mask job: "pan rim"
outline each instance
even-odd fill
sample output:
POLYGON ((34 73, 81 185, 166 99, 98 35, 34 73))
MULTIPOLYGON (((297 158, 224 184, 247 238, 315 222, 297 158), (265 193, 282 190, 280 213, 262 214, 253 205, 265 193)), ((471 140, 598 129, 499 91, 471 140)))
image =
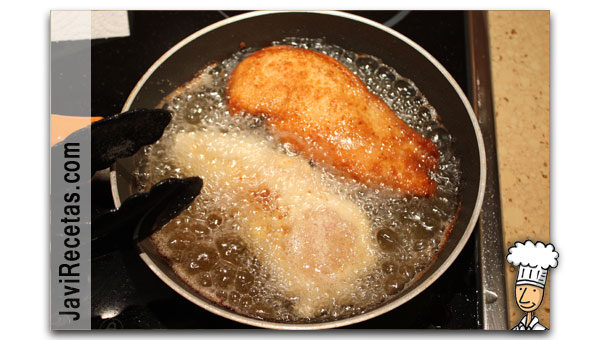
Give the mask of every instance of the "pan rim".
MULTIPOLYGON (((410 300, 426 289, 444 273, 456 259, 465 246, 473 231, 482 207, 485 188, 487 170, 483 137, 477 119, 469 101, 457 82, 441 63, 422 47, 404 35, 388 27, 369 19, 345 12, 335 11, 253 11, 224 19, 208 26, 190 35, 176 44, 155 61, 136 84, 123 106, 122 111, 128 110, 141 89, 156 70, 161 65, 177 51, 195 39, 209 32, 231 23, 258 16, 282 13, 310 13, 337 16, 367 24, 390 34, 406 43, 422 55, 439 70, 454 89, 463 103, 471 120, 476 137, 480 160, 480 176, 477 197, 472 214, 464 233, 448 256, 443 262, 429 277, 409 291, 408 294, 366 313, 344 319, 320 323, 290 324, 260 320, 240 315, 228 310, 224 307, 218 307, 194 296, 181 287, 166 275, 162 271, 146 253, 140 249, 140 257, 163 282, 193 303, 217 315, 245 324, 258 327, 285 330, 311 330, 334 328, 350 325, 367 320, 388 312, 396 308, 410 300)), ((113 164, 110 173, 110 181, 113 200, 116 208, 120 208, 121 202, 117 187, 117 180, 116 171, 113 164)))

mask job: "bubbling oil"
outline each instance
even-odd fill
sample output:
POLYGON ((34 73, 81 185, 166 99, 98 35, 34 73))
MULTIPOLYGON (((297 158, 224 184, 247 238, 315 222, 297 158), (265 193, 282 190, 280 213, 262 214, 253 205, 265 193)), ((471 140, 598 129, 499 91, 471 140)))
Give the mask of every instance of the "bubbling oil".
MULTIPOLYGON (((359 54, 325 42, 321 39, 287 38, 272 45, 285 44, 314 50, 332 56, 357 75, 370 91, 383 99, 390 108, 412 128, 436 144, 440 153, 438 170, 430 175, 438 183, 436 195, 432 197, 407 197, 399 193, 369 187, 338 175, 311 163, 331 190, 355 203, 364 212, 371 224, 373 243, 377 245, 377 266, 370 273, 360 276, 351 286, 352 303, 333 301, 310 317, 299 316, 294 307, 299 299, 285 295, 282 285, 255 256, 239 235, 240 225, 243 221, 239 213, 242 203, 230 202, 224 207, 222 201, 201 193, 187 209, 152 236, 152 240, 161 254, 167 258, 178 275, 202 295, 238 313, 258 319, 291 323, 309 323, 336 320, 367 312, 396 297, 431 263, 457 213, 460 176, 460 164, 453 151, 453 138, 442 125, 435 110, 411 80, 405 78, 373 56, 359 54)), ((145 191, 160 180, 170 177, 184 177, 184 170, 177 167, 170 154, 169 150, 177 134, 187 132, 218 131, 255 136, 283 153, 300 158, 289 146, 281 143, 269 133, 262 119, 247 115, 229 115, 226 94, 227 79, 238 63, 255 50, 243 49, 221 62, 210 65, 192 81, 165 98, 160 105, 174 114, 173 119, 158 142, 144 148, 135 175, 138 191, 145 191)))

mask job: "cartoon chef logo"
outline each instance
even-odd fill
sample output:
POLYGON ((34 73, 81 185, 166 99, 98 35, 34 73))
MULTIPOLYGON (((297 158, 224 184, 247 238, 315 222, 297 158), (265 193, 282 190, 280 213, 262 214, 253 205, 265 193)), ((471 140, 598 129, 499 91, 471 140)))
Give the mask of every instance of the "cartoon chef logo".
POLYGON ((558 264, 557 259, 559 255, 554 249, 554 245, 540 242, 534 243, 528 239, 525 243, 517 242, 513 246, 508 249, 507 261, 518 268, 518 272, 515 287, 515 297, 518 307, 526 314, 521 320, 512 330, 546 330, 547 328, 540 323, 537 317, 533 316, 533 312, 538 309, 542 302, 549 268, 555 268, 558 264))

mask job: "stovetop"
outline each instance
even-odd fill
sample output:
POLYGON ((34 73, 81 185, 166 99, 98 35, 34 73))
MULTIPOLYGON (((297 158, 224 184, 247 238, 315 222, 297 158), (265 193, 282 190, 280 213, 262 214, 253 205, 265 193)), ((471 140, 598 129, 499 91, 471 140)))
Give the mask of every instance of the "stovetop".
MULTIPOLYGON (((133 250, 121 250, 92 260, 92 328, 190 328, 227 329, 251 327, 215 315, 190 302, 175 292, 154 275, 133 250)), ((138 80, 160 56, 179 41, 196 31, 226 17, 244 13, 239 11, 130 11, 128 15, 130 28, 130 37, 92 40, 92 115, 106 116, 120 111, 126 99, 138 80)), ((473 329, 482 328, 481 304, 478 284, 479 266, 476 230, 457 259, 435 283, 407 303, 379 317, 346 327, 360 329, 395 329, 399 328, 418 329, 436 328, 451 329, 473 329)), ((352 11, 350 12, 387 25, 416 42, 435 57, 450 73, 467 94, 471 93, 467 30, 467 13, 456 11, 352 11)), ((110 193, 104 184, 93 185, 93 204, 96 209, 111 208, 110 193)))

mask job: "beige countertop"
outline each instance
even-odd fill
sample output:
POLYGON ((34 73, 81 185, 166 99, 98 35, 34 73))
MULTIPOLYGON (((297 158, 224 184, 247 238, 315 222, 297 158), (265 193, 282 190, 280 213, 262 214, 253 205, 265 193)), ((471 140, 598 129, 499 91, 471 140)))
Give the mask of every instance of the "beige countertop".
MULTIPOLYGON (((549 11, 489 11, 488 15, 496 127, 505 256, 509 247, 517 241, 533 240, 546 243, 550 241, 550 174, 549 145, 550 62, 549 49, 550 15, 549 11)), ((518 308, 515 301, 514 286, 516 276, 515 269, 511 264, 505 263, 509 327, 515 326, 524 315, 518 308)), ((545 327, 550 327, 550 289, 548 281, 541 307, 534 313, 545 327)))

